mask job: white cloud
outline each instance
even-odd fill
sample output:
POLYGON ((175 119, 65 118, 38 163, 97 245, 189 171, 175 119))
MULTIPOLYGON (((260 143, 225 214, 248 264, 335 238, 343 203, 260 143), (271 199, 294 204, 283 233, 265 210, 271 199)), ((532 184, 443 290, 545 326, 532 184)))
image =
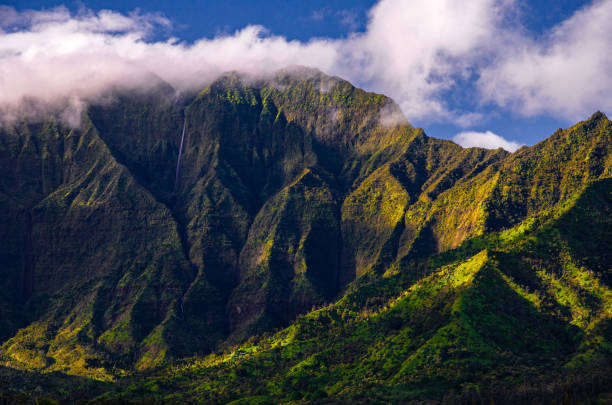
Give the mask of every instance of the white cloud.
POLYGON ((421 118, 430 115, 438 115, 447 119, 453 116, 440 96, 442 92, 454 86, 456 76, 468 76, 470 67, 496 36, 503 8, 501 2, 492 0, 477 0, 466 2, 459 2, 451 0, 425 1, 383 0, 371 10, 371 18, 365 35, 357 39, 353 46, 355 52, 363 51, 363 60, 358 66, 363 70, 362 79, 368 80, 372 87, 397 99, 408 118, 421 118))
POLYGON ((484 98, 502 106, 508 105, 515 110, 526 115, 546 113, 571 119, 583 118, 598 109, 612 111, 612 0, 600 0, 578 11, 570 18, 552 29, 545 41, 537 42, 523 37, 519 43, 506 46, 502 55, 496 63, 484 68, 479 83, 480 90, 484 98))
POLYGON ((289 41, 283 37, 271 35, 262 26, 248 26, 234 33, 188 44, 176 40, 150 41, 152 32, 171 31, 171 23, 161 15, 132 13, 127 15, 107 10, 96 13, 86 10, 74 15, 62 7, 44 11, 18 12, 9 7, 0 6, 0 113, 4 118, 27 114, 25 106, 52 104, 79 108, 112 86, 134 87, 147 86, 155 75, 179 89, 202 86, 226 71, 237 70, 252 74, 261 74, 292 65, 315 67, 327 73, 343 77, 367 89, 387 94, 396 100, 409 120, 446 120, 461 126, 469 126, 484 118, 483 110, 456 110, 447 103, 447 95, 463 93, 503 106, 509 106, 523 114, 546 112, 560 115, 589 113, 596 109, 610 109, 612 29, 612 0, 601 0, 586 8, 552 30, 544 45, 526 37, 521 27, 510 29, 504 23, 516 10, 515 0, 473 0, 467 3, 448 0, 380 0, 370 11, 366 31, 341 39, 318 38, 307 42, 289 41), (472 85, 479 76, 478 86, 472 85))
POLYGON ((490 131, 483 132, 465 131, 467 132, 462 132, 453 137, 453 141, 463 147, 479 147, 489 149, 493 149, 502 148, 510 152, 514 152, 523 145, 516 142, 506 140, 506 139, 490 131))

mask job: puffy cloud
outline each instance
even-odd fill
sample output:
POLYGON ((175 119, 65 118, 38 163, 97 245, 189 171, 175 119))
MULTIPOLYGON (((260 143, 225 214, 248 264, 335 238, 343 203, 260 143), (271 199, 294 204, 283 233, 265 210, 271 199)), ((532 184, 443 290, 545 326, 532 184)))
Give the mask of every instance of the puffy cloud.
POLYGON ((508 105, 515 110, 526 115, 532 115, 546 113, 571 119, 582 118, 598 109, 612 111, 612 1, 600 0, 578 11, 574 15, 551 30, 544 41, 537 42, 528 38, 522 38, 518 43, 503 47, 503 54, 494 64, 484 67, 478 85, 484 98, 502 106, 508 105))
POLYGON ((510 152, 514 152, 523 145, 516 142, 506 140, 506 139, 490 131, 483 132, 465 131, 467 132, 462 132, 453 137, 454 142, 464 147, 479 147, 489 149, 493 149, 502 148, 510 152))
POLYGON ((379 2, 370 12, 370 21, 366 33, 349 45, 355 54, 362 53, 356 76, 368 82, 371 87, 396 98, 409 118, 421 118, 428 115, 438 115, 448 119, 457 114, 449 112, 440 95, 454 86, 457 77, 468 77, 475 62, 497 35, 504 8, 502 2, 491 0, 477 0, 466 2, 459 2, 451 0, 421 1, 385 0, 379 2))
POLYGON ((132 13, 127 15, 107 10, 96 13, 86 10, 73 15, 64 7, 43 11, 19 12, 10 7, 0 6, 0 114, 6 119, 33 114, 48 104, 72 110, 65 114, 72 121, 84 105, 112 87, 138 87, 150 85, 157 76, 179 89, 203 86, 225 71, 236 70, 251 74, 263 74, 291 65, 315 67, 329 74, 341 76, 367 89, 387 94, 396 100, 409 120, 444 120, 466 127, 485 118, 486 112, 479 107, 459 111, 446 100, 483 96, 486 101, 513 108, 522 113, 582 114, 587 111, 610 108, 612 30, 610 22, 612 0, 599 1, 583 9, 551 31, 543 45, 527 37, 521 28, 510 29, 507 21, 516 11, 515 0, 477 0, 459 3, 453 0, 380 0, 370 11, 366 30, 341 39, 318 38, 307 42, 293 41, 269 33, 262 26, 248 26, 230 35, 202 39, 190 44, 171 38, 164 41, 152 41, 153 33, 172 31, 171 23, 161 15, 132 13))

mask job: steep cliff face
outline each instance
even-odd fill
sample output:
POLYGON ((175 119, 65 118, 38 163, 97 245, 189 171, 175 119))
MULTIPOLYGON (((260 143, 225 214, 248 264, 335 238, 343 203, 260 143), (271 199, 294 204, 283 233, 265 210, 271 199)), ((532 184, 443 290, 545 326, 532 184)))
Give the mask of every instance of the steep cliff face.
POLYGON ((602 112, 596 112, 589 119, 564 130, 560 129, 547 139, 530 148, 522 148, 505 161, 499 172, 499 179, 490 199, 489 212, 487 224, 488 229, 498 229, 516 224, 527 216, 565 200, 575 192, 594 180, 612 175, 612 129, 611 122, 602 112))
POLYGON ((4 139, 16 138, 13 145, 23 143, 21 148, 4 149, 3 170, 15 172, 4 178, 15 179, 15 184, 5 184, 3 191, 14 197, 6 215, 8 227, 23 227, 18 234, 22 244, 11 267, 5 267, 7 281, 22 280, 22 288, 15 288, 11 303, 12 308, 25 314, 26 323, 2 348, 10 360, 27 367, 80 368, 92 361, 103 362, 115 356, 119 364, 129 364, 135 353, 149 351, 140 343, 165 319, 190 278, 188 262, 183 258, 179 235, 170 210, 135 180, 129 169, 116 160, 91 122, 87 119, 81 130, 62 130, 49 125, 45 131, 26 126, 18 131, 7 131, 2 134, 4 139), (18 191, 27 184, 27 193, 18 191))
MULTIPOLYGON (((53 121, 21 124, 0 129, 0 237, 1 286, 0 355, 3 364, 23 369, 54 370, 108 380, 125 370, 149 368, 177 358, 206 353, 257 334, 289 325, 297 316, 342 297, 346 291, 382 277, 414 272, 414 262, 460 247, 491 232, 508 229, 552 206, 562 205, 586 187, 612 174, 612 123, 601 113, 536 145, 511 154, 502 150, 464 149, 451 142, 430 138, 408 125, 391 99, 355 88, 346 81, 307 70, 281 72, 266 79, 248 79, 235 74, 226 75, 197 94, 178 96, 164 83, 144 93, 117 93, 110 102, 87 109, 80 128, 70 130, 53 121), (177 181, 177 163, 183 123, 186 127, 177 181)), ((588 265, 607 275, 608 258, 603 249, 588 265)))

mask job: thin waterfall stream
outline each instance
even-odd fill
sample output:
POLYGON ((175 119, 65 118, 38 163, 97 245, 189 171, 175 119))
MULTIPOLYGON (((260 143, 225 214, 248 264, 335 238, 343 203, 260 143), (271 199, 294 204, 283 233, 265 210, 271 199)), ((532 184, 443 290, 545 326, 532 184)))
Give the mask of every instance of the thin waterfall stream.
POLYGON ((185 116, 184 123, 182 130, 181 140, 179 148, 178 158, 176 167, 175 180, 174 191, 176 192, 178 185, 179 177, 180 165, 183 147, 185 134, 186 126, 186 118, 185 116))
MULTIPOLYGON (((180 167, 180 165, 184 143, 185 134, 186 130, 186 116, 184 121, 179 149, 177 162, 175 174, 175 179, 174 192, 176 193, 178 186, 180 167)), ((180 301, 181 318, 184 320, 185 319, 183 302, 184 300, 184 296, 187 290, 185 290, 181 296, 179 301, 180 301)), ((189 257, 188 250, 185 250, 185 254, 188 259, 189 257)), ((182 240, 182 245, 185 246, 185 240, 182 240)), ((194 266, 192 263, 192 267, 194 266)))

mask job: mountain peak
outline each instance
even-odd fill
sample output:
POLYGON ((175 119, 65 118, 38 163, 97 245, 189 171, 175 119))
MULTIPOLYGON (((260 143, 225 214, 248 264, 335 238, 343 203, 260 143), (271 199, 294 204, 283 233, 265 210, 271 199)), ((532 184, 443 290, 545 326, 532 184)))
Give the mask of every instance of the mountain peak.
POLYGON ((602 112, 598 110, 593 114, 591 116, 587 121, 592 122, 598 122, 604 120, 608 120, 608 117, 602 112))

